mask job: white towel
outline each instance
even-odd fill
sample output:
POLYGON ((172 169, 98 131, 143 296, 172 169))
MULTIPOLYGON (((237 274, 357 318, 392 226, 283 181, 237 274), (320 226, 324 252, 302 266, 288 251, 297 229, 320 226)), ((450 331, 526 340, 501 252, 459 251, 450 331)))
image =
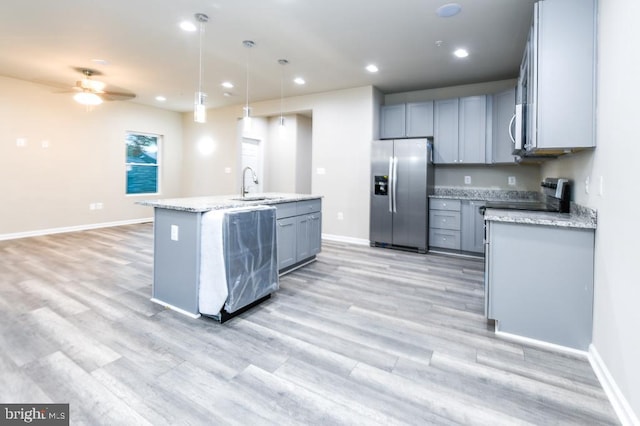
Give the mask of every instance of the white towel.
POLYGON ((223 250, 223 241, 222 228, 225 212, 224 210, 213 210, 202 214, 201 233, 199 292, 199 312, 206 315, 218 315, 224 304, 228 295, 224 257, 223 250))

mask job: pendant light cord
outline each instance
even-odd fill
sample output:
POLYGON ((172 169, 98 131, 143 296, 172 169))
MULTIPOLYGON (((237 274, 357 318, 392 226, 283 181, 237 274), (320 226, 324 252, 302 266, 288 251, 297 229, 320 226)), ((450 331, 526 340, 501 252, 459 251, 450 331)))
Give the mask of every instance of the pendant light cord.
POLYGON ((200 20, 199 42, 199 83, 198 90, 200 93, 199 97, 200 95, 201 97, 202 87, 202 77, 203 73, 202 56, 203 33, 204 31, 204 22, 200 20))

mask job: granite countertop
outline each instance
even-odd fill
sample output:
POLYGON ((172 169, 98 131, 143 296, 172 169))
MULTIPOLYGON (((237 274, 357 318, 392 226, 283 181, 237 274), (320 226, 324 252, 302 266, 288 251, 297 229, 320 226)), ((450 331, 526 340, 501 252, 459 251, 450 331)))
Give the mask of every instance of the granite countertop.
POLYGON ((597 223, 595 210, 572 204, 571 213, 563 213, 532 211, 518 210, 510 210, 487 208, 484 215, 485 221, 505 222, 538 225, 561 227, 592 229, 596 229, 596 223, 597 223))
POLYGON ((306 194, 280 193, 262 193, 247 195, 244 200, 240 200, 240 195, 207 196, 180 198, 149 200, 137 201, 136 204, 153 207, 160 208, 191 212, 203 212, 214 210, 251 206, 264 205, 269 205, 309 200, 322 198, 322 196, 306 194))
POLYGON ((535 201, 539 199, 541 193, 534 191, 529 191, 509 190, 486 188, 471 188, 449 187, 436 187, 433 194, 428 198, 441 199, 476 200, 483 201, 535 201))

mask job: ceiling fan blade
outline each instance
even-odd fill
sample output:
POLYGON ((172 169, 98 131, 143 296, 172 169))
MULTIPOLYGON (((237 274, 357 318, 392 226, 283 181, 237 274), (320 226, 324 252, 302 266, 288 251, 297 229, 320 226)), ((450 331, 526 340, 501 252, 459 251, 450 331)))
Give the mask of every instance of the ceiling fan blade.
POLYGON ((136 96, 135 94, 131 93, 119 92, 106 91, 97 94, 104 100, 107 101, 120 101, 129 100, 135 98, 136 96))

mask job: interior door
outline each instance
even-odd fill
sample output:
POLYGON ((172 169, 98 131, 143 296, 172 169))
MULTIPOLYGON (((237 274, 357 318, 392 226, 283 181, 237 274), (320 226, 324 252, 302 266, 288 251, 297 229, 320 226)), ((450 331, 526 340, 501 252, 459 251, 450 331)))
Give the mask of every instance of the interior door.
POLYGON ((397 178, 394 187, 396 201, 396 209, 393 215, 393 245, 412 247, 425 251, 427 247, 427 143, 427 139, 394 140, 394 153, 397 160, 397 166, 395 174, 397 178))
POLYGON ((256 185, 252 180, 249 171, 247 173, 246 179, 243 175, 242 178, 246 184, 246 190, 250 193, 263 193, 262 152, 261 141, 257 139, 246 138, 242 137, 241 167, 240 171, 244 170, 245 167, 249 166, 254 170, 258 178, 258 182, 256 185))

